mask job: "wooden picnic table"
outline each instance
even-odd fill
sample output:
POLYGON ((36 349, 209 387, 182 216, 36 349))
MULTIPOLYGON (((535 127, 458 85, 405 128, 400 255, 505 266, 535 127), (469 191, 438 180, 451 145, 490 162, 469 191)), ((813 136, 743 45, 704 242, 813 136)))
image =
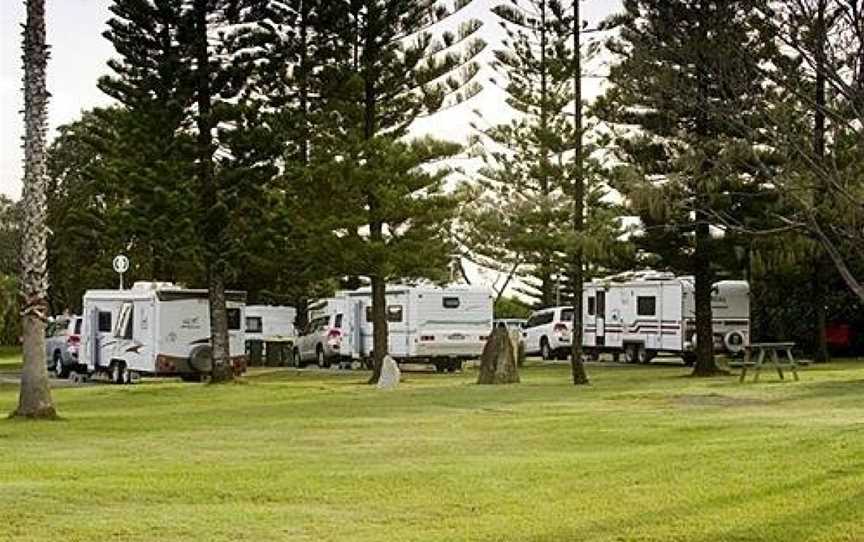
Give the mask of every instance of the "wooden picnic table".
POLYGON ((742 370, 740 377, 739 382, 744 382, 746 377, 748 367, 755 367, 754 382, 758 382, 762 367, 767 356, 776 369, 780 379, 783 380, 784 376, 782 368, 785 365, 792 371, 795 382, 799 380, 797 372, 798 363, 794 357, 792 350, 795 346, 795 342, 775 342, 767 343, 753 343, 745 347, 745 355, 744 360, 741 364, 742 370), (755 352, 755 362, 753 360, 755 352))

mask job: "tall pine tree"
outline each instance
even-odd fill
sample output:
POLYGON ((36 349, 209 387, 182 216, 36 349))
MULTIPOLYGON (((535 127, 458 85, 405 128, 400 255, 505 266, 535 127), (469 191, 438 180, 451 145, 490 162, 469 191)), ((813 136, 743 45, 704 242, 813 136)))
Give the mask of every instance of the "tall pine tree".
POLYGON ((474 59, 486 44, 476 38, 479 22, 468 20, 456 24, 455 17, 470 1, 443 2, 427 0, 370 0, 338 2, 339 13, 331 18, 338 37, 338 64, 325 74, 335 91, 327 106, 328 123, 318 126, 310 148, 310 167, 316 183, 330 192, 330 202, 339 206, 339 214, 333 217, 333 258, 342 259, 346 273, 367 277, 371 281, 374 370, 371 380, 376 382, 383 357, 388 353, 388 332, 385 291, 386 283, 408 279, 427 278, 444 280, 451 255, 448 226, 456 201, 443 192, 443 179, 448 171, 439 164, 459 151, 459 146, 427 138, 410 141, 409 128, 418 117, 455 105, 479 92, 472 80, 479 69, 474 59), (449 31, 441 26, 452 20, 457 28, 449 31))
MULTIPOLYGON (((620 34, 608 44, 616 58, 609 74, 610 87, 599 108, 607 122, 627 127, 618 131, 617 146, 620 158, 628 164, 626 179, 619 187, 636 214, 643 218, 644 240, 656 242, 655 234, 662 234, 665 246, 677 248, 678 261, 695 276, 695 330, 687 333, 696 344, 695 375, 706 376, 719 372, 713 354, 711 291, 716 269, 712 268, 719 241, 710 229, 725 214, 735 214, 738 199, 759 191, 752 169, 740 165, 739 156, 752 150, 751 131, 741 127, 759 123, 757 112, 766 97, 762 78, 755 66, 772 55, 773 39, 762 34, 756 11, 757 0, 716 1, 712 0, 625 0, 623 13, 615 18, 620 34), (753 62, 735 61, 744 52, 753 62)), ((670 254, 668 249, 658 250, 661 256, 670 254)), ((668 268, 673 263, 664 257, 668 268)))

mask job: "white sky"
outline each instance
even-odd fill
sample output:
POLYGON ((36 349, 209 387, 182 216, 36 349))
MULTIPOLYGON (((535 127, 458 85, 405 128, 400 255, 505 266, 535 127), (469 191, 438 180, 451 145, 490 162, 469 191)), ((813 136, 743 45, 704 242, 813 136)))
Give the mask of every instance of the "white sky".
MULTIPOLYGON (((96 106, 109 104, 110 100, 97 89, 96 80, 107 72, 106 61, 114 54, 111 44, 101 36, 110 13, 107 9, 112 0, 47 0, 47 39, 52 48, 48 69, 48 84, 52 97, 49 109, 49 123, 52 130, 79 117, 81 112, 96 106)), ((23 106, 20 31, 25 19, 24 0, 0 0, 0 135, 0 192, 16 199, 20 198, 22 170, 21 138, 24 127, 20 112, 23 106)), ((444 138, 461 139, 470 131, 471 109, 481 109, 489 119, 504 108, 501 91, 488 87, 482 94, 461 107, 443 114, 419 129, 444 138)), ((466 14, 482 19, 487 24, 488 39, 492 46, 500 34, 496 18, 488 12, 489 7, 506 0, 477 0, 466 14)), ((620 5, 620 0, 586 0, 583 4, 584 17, 592 24, 609 14, 620 5)), ((586 80, 586 95, 590 95, 597 84, 586 80)))

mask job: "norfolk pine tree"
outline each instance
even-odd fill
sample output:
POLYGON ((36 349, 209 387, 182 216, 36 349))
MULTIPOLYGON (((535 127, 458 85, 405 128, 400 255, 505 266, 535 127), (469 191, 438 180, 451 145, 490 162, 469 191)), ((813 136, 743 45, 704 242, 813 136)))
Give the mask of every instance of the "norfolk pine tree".
POLYGON ((319 125, 311 147, 310 166, 314 180, 331 193, 330 201, 338 202, 341 212, 334 220, 333 257, 344 260, 346 274, 369 277, 372 293, 373 350, 374 370, 370 382, 377 381, 382 360, 389 350, 385 289, 388 281, 425 278, 444 281, 453 250, 449 241, 449 223, 457 201, 443 192, 443 181, 448 171, 440 163, 458 152, 461 146, 426 138, 409 141, 409 128, 417 118, 454 105, 475 95, 480 90, 472 81, 479 68, 473 60, 486 44, 474 36, 481 25, 477 21, 454 22, 454 18, 470 1, 445 2, 426 0, 370 0, 340 2, 341 13, 332 19, 338 31, 339 65, 326 75, 338 91, 328 101, 328 123, 319 125), (457 27, 451 31, 442 28, 449 21, 457 27))
POLYGON ((714 276, 711 263, 717 240, 712 238, 711 225, 721 222, 717 217, 734 211, 735 196, 756 190, 752 171, 740 167, 737 156, 756 143, 749 139, 756 124, 765 95, 759 71, 753 67, 773 54, 773 38, 764 34, 755 14, 758 0, 714 1, 625 0, 623 13, 615 18, 620 34, 608 44, 616 58, 609 74, 610 87, 597 109, 610 124, 620 128, 616 139, 619 157, 627 164, 627 181, 619 184, 630 205, 643 217, 653 216, 675 245, 685 247, 689 269, 695 277, 695 317, 696 365, 693 375, 708 376, 719 372, 713 354, 711 291, 714 276), (735 61, 744 51, 753 62, 735 61))

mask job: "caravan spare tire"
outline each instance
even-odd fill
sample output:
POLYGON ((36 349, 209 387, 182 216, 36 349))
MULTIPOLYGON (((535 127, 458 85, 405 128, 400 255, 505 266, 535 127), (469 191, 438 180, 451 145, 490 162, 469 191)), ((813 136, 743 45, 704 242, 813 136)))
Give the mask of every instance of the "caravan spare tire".
POLYGON ((745 349, 745 339, 743 335, 740 331, 734 330, 729 332, 724 336, 723 345, 725 347, 726 351, 732 354, 740 354, 745 349))
POLYGON ((189 364, 191 369, 199 373, 208 373, 212 372, 213 360, 211 347, 208 345, 199 345, 191 353, 189 359, 189 364))

